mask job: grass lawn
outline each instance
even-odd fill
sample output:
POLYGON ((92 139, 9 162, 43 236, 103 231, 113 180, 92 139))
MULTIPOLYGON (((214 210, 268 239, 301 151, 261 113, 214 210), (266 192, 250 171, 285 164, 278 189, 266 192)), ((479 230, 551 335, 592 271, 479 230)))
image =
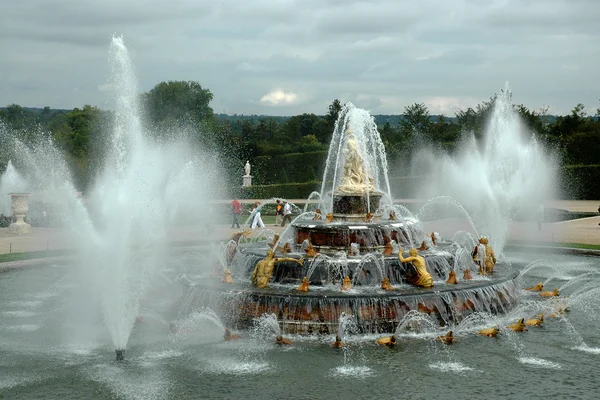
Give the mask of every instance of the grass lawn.
POLYGON ((49 257, 61 256, 66 255, 73 252, 69 250, 50 250, 48 251, 44 251, 24 252, 20 253, 0 254, 0 263, 5 262, 17 261, 24 260, 40 258, 49 257))

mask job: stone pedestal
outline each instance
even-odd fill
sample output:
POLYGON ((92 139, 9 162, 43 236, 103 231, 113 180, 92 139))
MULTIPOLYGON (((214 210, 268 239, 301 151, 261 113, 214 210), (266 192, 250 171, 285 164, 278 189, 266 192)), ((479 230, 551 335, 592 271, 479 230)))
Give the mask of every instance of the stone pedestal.
POLYGON ((379 207, 380 200, 383 194, 378 192, 370 192, 368 200, 366 194, 352 194, 334 193, 333 202, 333 213, 336 217, 340 216, 341 217, 345 216, 351 218, 355 216, 362 218, 370 211, 374 215, 379 207))
POLYGON ((244 175, 243 178, 243 182, 242 186, 244 187, 248 187, 252 185, 252 180, 253 176, 249 175, 244 175))
POLYGON ((17 221, 9 225, 9 231, 21 235, 30 233, 31 229, 31 225, 30 225, 23 220, 28 211, 28 198, 30 195, 30 193, 8 193, 11 197, 11 204, 13 216, 17 221))

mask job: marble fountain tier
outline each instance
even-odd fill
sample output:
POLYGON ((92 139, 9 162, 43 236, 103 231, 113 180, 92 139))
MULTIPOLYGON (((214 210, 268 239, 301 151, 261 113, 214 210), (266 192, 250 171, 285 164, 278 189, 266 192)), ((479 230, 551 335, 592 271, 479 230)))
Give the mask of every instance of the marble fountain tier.
POLYGON ((518 301, 519 275, 510 265, 499 262, 488 276, 479 275, 474 258, 485 259, 487 247, 478 245, 476 240, 466 246, 424 232, 418 220, 392 204, 384 148, 373 120, 366 112, 348 104, 342 110, 334 131, 324 174, 319 209, 301 214, 280 237, 272 233, 263 236, 262 240, 248 239, 241 233, 229 242, 224 252, 222 271, 224 275, 187 282, 190 287, 182 302, 179 312, 181 318, 198 308, 209 307, 218 312, 228 326, 239 329, 246 327, 265 314, 275 315, 282 331, 304 334, 337 332, 341 315, 354 315, 360 332, 393 332, 407 313, 416 310, 435 316, 441 326, 457 322, 473 312, 504 313, 512 308, 518 301), (418 262, 402 262, 398 257, 399 249, 417 249, 434 284, 411 284, 419 281, 418 262), (450 283, 450 275, 458 277, 458 282, 450 283))

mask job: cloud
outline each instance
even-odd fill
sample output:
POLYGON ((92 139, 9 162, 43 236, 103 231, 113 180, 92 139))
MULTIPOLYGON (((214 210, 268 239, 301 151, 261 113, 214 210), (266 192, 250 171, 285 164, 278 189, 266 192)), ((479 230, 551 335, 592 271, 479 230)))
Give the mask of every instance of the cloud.
POLYGON ((286 92, 280 89, 276 89, 264 95, 260 100, 260 104, 275 106, 284 105, 288 105, 292 104, 296 101, 298 97, 296 93, 292 92, 286 92))

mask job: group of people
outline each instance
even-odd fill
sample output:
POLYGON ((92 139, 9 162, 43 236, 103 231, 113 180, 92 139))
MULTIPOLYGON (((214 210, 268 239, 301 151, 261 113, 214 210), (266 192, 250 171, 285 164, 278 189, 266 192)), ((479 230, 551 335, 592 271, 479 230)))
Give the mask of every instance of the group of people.
MULTIPOLYGON (((276 217, 275 226, 285 227, 286 222, 292 222, 292 208, 289 202, 276 199, 276 217)), ((252 218, 251 229, 264 228, 265 226, 261 216, 261 212, 262 204, 257 201, 254 204, 250 214, 252 218)), ((233 216, 233 220, 231 228, 240 228, 238 217, 242 212, 243 210, 242 204, 238 200, 234 198, 230 205, 233 216)))

